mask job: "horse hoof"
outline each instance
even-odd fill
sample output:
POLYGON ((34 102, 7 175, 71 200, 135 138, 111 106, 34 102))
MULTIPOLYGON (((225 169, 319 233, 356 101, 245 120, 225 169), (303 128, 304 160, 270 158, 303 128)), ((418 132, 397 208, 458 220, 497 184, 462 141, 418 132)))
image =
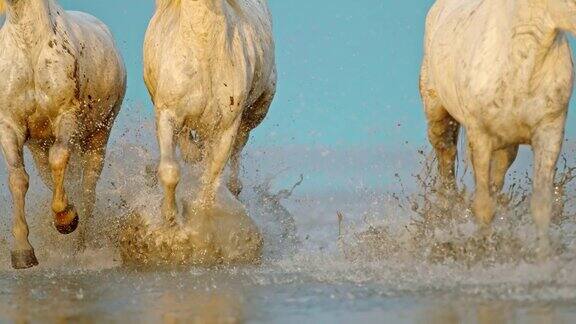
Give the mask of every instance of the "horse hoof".
POLYGON ((56 214, 55 219, 55 226, 59 233, 66 235, 73 233, 77 229, 79 222, 79 218, 74 208, 75 207, 70 207, 62 212, 56 214))
POLYGON ((11 251, 11 257, 12 267, 15 269, 27 269, 38 265, 39 264, 36 257, 33 249, 29 250, 19 251, 11 251))
POLYGON ((231 181, 231 182, 228 183, 227 186, 229 190, 234 196, 234 197, 239 198, 240 195, 243 189, 243 185, 240 183, 231 181))

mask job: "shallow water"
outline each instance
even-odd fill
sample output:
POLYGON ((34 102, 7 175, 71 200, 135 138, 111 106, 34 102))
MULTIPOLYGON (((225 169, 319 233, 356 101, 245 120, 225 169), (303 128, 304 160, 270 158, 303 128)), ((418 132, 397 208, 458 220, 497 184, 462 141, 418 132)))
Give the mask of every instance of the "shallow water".
MULTIPOLYGON (((276 246, 274 238, 281 244, 277 223, 265 225, 268 247, 263 266, 213 269, 200 268, 140 270, 123 267, 113 247, 92 248, 80 254, 72 253, 46 243, 36 245, 38 250, 51 249, 51 253, 39 252, 41 267, 19 273, 8 268, 8 260, 2 260, 4 266, 0 272, 0 321, 77 322, 109 321, 114 322, 134 321, 175 323, 192 319, 199 323, 295 323, 345 323, 360 320, 370 323, 502 323, 506 322, 537 323, 572 323, 576 317, 576 260, 569 251, 544 264, 516 262, 469 266, 456 261, 436 263, 410 255, 408 246, 399 253, 385 254, 382 260, 347 259, 338 246, 336 217, 327 217, 333 209, 346 210, 348 216, 359 212, 371 201, 356 197, 354 203, 341 197, 331 204, 317 204, 330 198, 296 194, 283 203, 289 207, 282 210, 257 205, 259 199, 246 199, 252 213, 285 218, 287 209, 293 210, 298 228, 299 248, 276 246)), ((383 213, 382 209, 375 207, 373 213, 383 213)), ((401 222, 390 222, 402 228, 401 222)), ((269 220, 258 218, 263 224, 269 220)))
MULTIPOLYGON (((370 156, 361 152, 330 152, 320 149, 305 149, 299 156, 307 156, 298 163, 291 163, 295 148, 285 152, 252 150, 246 155, 245 189, 242 200, 262 230, 265 238, 265 257, 262 266, 209 269, 195 267, 139 270, 122 266, 117 247, 118 230, 124 216, 135 208, 147 208, 154 214, 161 196, 147 165, 154 165, 154 148, 150 124, 136 120, 143 127, 121 132, 110 146, 108 164, 100 185, 96 216, 90 223, 89 248, 83 252, 76 252, 76 236, 59 236, 50 224, 47 189, 33 175, 28 207, 31 235, 41 265, 33 270, 15 271, 9 267, 9 218, 5 216, 0 227, 4 240, 0 242, 0 315, 0 322, 61 322, 132 321, 169 323, 194 320, 199 323, 275 322, 280 323, 345 323, 360 320, 370 323, 502 323, 506 322, 571 323, 576 320, 576 220, 569 212, 574 209, 569 203, 552 230, 558 251, 553 258, 543 263, 535 263, 529 256, 534 235, 529 215, 524 215, 525 203, 496 219, 496 246, 509 245, 506 249, 469 251, 463 256, 445 248, 446 241, 454 246, 473 238, 474 226, 465 203, 454 206, 454 222, 436 226, 428 235, 418 234, 417 216, 406 197, 423 192, 410 185, 395 193, 372 190, 356 182, 358 161, 370 156), (340 190, 320 191, 313 178, 332 180, 326 187, 340 190), (298 182, 300 173, 304 173, 304 182, 290 195, 292 184, 298 182), (343 191, 341 184, 353 184, 343 191)), ((399 178, 408 177, 418 169, 417 158, 397 156, 399 178)), ((5 175, 1 173, 0 215, 10 215, 10 198, 5 186, 5 175)), ((381 174, 391 167, 374 159, 372 171, 381 174)), ((568 196, 574 196, 574 186, 565 189, 568 196)))
POLYGON ((192 271, 140 273, 119 269, 91 272, 64 272, 40 271, 23 275, 1 274, 0 281, 2 288, 0 298, 0 319, 15 321, 88 322, 99 321, 122 322, 126 320, 144 322, 175 322, 192 319, 200 323, 274 322, 281 323, 313 323, 326 322, 343 323, 359 320, 382 323, 459 323, 463 322, 480 323, 528 322, 539 323, 571 323, 576 315, 574 301, 542 302, 522 301, 464 296, 443 291, 395 292, 378 283, 325 282, 312 279, 304 275, 276 272, 270 275, 261 270, 192 271))

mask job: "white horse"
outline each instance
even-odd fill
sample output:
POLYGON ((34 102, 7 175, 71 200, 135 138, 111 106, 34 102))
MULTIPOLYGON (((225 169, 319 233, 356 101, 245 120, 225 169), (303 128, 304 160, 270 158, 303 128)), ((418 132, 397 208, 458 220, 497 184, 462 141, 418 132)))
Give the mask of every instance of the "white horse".
POLYGON ((506 173, 516 156, 519 144, 530 144, 534 153, 534 171, 532 211, 539 237, 538 250, 543 257, 549 250, 549 227, 551 216, 555 170, 563 140, 567 110, 573 87, 573 67, 570 49, 564 31, 576 31, 576 1, 570 0, 438 0, 429 12, 426 24, 425 53, 421 75, 421 91, 429 126, 429 139, 435 149, 439 162, 439 171, 445 188, 455 187, 455 169, 456 143, 460 125, 465 128, 468 138, 470 155, 475 175, 476 191, 472 209, 479 223, 487 227, 493 219, 495 212, 494 194, 502 189, 506 173))
POLYGON ((213 205, 222 172, 230 158, 232 173, 228 186, 236 196, 241 190, 239 175, 240 154, 248 139, 250 131, 260 124, 266 115, 275 93, 276 79, 274 48, 272 33, 271 17, 266 0, 156 0, 156 13, 150 23, 146 36, 144 50, 144 77, 156 109, 157 133, 161 155, 158 173, 164 192, 162 214, 168 223, 173 224, 177 210, 175 191, 180 178, 179 165, 175 157, 176 138, 185 163, 203 162, 202 188, 197 199, 197 205, 208 207, 213 205))
POLYGON ((8 168, 10 189, 13 200, 14 223, 13 227, 14 243, 12 251, 12 265, 16 268, 27 268, 38 264, 33 248, 28 239, 29 232, 25 214, 25 196, 28 189, 29 177, 25 169, 23 146, 27 145, 33 156, 38 170, 44 181, 53 190, 52 209, 55 214, 55 224, 60 233, 67 234, 75 230, 78 224, 78 216, 65 191, 65 174, 72 152, 78 152, 81 158, 82 174, 75 175, 82 181, 82 211, 87 218, 92 214, 95 198, 95 189, 103 167, 106 146, 112 125, 119 110, 125 93, 126 74, 123 62, 116 48, 110 32, 105 25, 92 16, 78 12, 66 12, 53 0, 0 0, 6 11, 6 20, 0 32, 0 142, 8 168))

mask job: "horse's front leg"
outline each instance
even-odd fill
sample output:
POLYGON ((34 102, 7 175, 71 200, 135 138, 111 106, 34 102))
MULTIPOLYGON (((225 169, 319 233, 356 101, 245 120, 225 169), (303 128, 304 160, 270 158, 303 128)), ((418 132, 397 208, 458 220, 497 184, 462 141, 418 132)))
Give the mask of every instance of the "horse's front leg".
POLYGON ((28 239, 29 231, 25 213, 25 200, 29 185, 29 177, 25 169, 23 153, 23 139, 19 138, 17 134, 10 126, 0 123, 0 141, 4 155, 9 174, 9 186, 13 201, 13 233, 14 241, 11 254, 12 266, 16 269, 23 269, 32 267, 38 265, 34 250, 28 239))
POLYGON ((562 141, 564 136, 564 118, 550 125, 543 126, 535 132, 532 142, 534 157, 534 170, 533 193, 531 204, 532 214, 537 228, 538 238, 538 244, 537 253, 540 259, 547 257, 550 253, 549 228, 552 214, 554 182, 555 169, 562 145, 562 141))
POLYGON ((238 134, 238 131, 241 120, 240 115, 229 127, 213 135, 208 147, 205 156, 204 170, 202 176, 202 185, 198 199, 198 205, 205 207, 209 207, 214 204, 217 190, 220 183, 220 177, 230 157, 233 146, 238 134))
POLYGON ((49 152, 49 163, 52 175, 53 185, 52 210, 55 214, 55 228, 62 234, 69 234, 75 231, 79 222, 79 218, 74 206, 69 203, 64 184, 65 176, 71 154, 71 147, 73 139, 77 131, 77 122, 75 114, 66 114, 61 116, 56 125, 55 141, 49 152))
POLYGON ((158 168, 158 176, 163 187, 164 191, 164 196, 162 204, 162 214, 167 225, 171 226, 175 224, 177 211, 176 194, 176 188, 180 180, 180 171, 178 163, 175 158, 175 145, 174 141, 176 132, 175 119, 171 112, 165 110, 158 113, 157 121, 157 134, 160 150, 160 162, 158 168))

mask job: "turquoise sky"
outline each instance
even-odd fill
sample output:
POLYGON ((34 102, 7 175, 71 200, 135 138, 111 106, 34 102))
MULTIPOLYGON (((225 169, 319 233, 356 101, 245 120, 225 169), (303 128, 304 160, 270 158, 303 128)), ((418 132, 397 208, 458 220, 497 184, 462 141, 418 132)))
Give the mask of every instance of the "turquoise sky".
MULTIPOLYGON (((363 0, 359 2, 346 0, 269 0, 274 17, 279 75, 278 94, 266 121, 253 135, 252 146, 275 146, 298 145, 330 147, 384 145, 392 147, 408 144, 418 146, 426 143, 424 118, 418 92, 418 74, 422 52, 423 27, 425 15, 433 0, 363 0)), ((154 7, 154 0, 60 0, 65 8, 85 11, 97 16, 110 26, 123 53, 129 69, 129 86, 126 104, 144 107, 143 114, 152 114, 152 108, 142 80, 141 53, 143 36, 154 7)), ((569 136, 574 136, 574 127, 569 126, 569 136)), ((569 125, 575 124, 572 116, 569 125)))

